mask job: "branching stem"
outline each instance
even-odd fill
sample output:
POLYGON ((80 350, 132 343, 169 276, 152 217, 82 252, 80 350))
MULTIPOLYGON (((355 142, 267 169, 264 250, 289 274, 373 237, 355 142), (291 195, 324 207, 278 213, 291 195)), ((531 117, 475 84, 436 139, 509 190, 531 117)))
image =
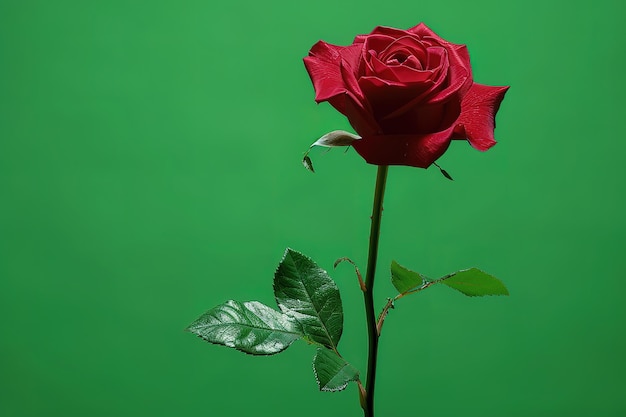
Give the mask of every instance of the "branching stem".
POLYGON ((401 298, 410 294, 416 293, 424 290, 429 287, 453 276, 455 274, 450 274, 432 281, 425 281, 422 285, 418 287, 397 295, 393 298, 389 298, 386 304, 381 312, 378 317, 376 328, 379 338, 381 333, 384 322, 389 310, 394 308, 394 303, 401 298))

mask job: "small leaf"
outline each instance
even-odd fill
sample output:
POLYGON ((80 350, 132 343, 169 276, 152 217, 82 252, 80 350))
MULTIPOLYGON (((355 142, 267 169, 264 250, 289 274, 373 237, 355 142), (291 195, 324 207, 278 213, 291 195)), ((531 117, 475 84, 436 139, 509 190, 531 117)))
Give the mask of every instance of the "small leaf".
POLYGON ((305 168, 313 173, 315 173, 315 171, 311 160, 309 156, 307 155, 306 154, 303 158, 302 162, 305 168))
POLYGON ((468 296, 503 295, 509 295, 508 290, 500 280, 495 277, 475 268, 468 269, 459 271, 441 279, 440 282, 468 296))
POLYGON ((313 364, 316 380, 321 391, 339 391, 345 389, 347 385, 350 381, 357 381, 359 377, 359 371, 351 365, 333 351, 323 348, 318 348, 313 364))
POLYGON ((302 254, 291 249, 287 249, 275 273, 274 290, 276 301, 280 309, 299 323, 304 334, 312 341, 332 349, 336 349, 343 330, 343 315, 342 304, 338 288, 329 275, 309 258, 302 254))
POLYGON ((447 171, 443 169, 440 169, 442 174, 448 179, 452 181, 453 181, 453 179, 447 171))
POLYGON ((324 135, 311 145, 311 147, 318 146, 329 147, 350 146, 353 141, 361 139, 361 137, 345 131, 340 130, 336 130, 328 133, 324 135))
POLYGON ((261 303, 255 301, 243 303, 231 300, 206 312, 191 324, 186 330, 209 342, 231 347, 252 355, 270 355, 283 351, 294 341, 303 336, 298 325, 292 318, 261 303))
POLYGON ((443 176, 452 181, 454 181, 453 179, 447 171, 442 168, 435 162, 432 163, 439 169, 443 176))
POLYGON ((392 283, 397 290, 401 294, 405 293, 412 289, 416 288, 422 285, 428 279, 421 274, 410 270, 400 265, 394 260, 391 265, 391 279, 392 283))

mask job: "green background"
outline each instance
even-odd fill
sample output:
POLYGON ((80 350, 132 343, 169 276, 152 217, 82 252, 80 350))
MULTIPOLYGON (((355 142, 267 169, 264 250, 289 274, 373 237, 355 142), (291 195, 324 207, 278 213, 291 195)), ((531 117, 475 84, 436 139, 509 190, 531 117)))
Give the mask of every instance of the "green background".
POLYGON ((182 331, 198 314, 228 299, 257 300, 273 305, 272 274, 287 245, 303 252, 330 271, 341 289, 347 318, 341 351, 357 368, 364 369, 366 344, 361 296, 352 269, 345 264, 332 273, 332 261, 346 255, 364 267, 375 170, 352 151, 312 152, 316 175, 303 169, 300 158, 310 143, 329 130, 350 128, 345 119, 327 104, 317 106, 301 59, 318 39, 341 45, 379 25, 407 28, 423 21, 449 41, 468 44, 476 82, 511 86, 498 116, 497 146, 485 154, 457 141, 438 162, 456 178, 450 183, 435 169, 391 168, 386 198, 376 299, 380 307, 393 292, 387 276, 391 259, 433 277, 475 265, 503 279, 512 297, 468 299, 442 286, 400 301, 387 320, 381 343, 377 408, 381 416, 622 416, 626 414, 626 314, 624 268, 626 144, 624 140, 626 37, 621 1, 409 1, 221 2, 199 1, 0 1, 0 414, 4 416, 360 416, 355 385, 342 393, 318 393, 310 367, 314 349, 300 341, 279 356, 256 358, 203 342, 182 331))

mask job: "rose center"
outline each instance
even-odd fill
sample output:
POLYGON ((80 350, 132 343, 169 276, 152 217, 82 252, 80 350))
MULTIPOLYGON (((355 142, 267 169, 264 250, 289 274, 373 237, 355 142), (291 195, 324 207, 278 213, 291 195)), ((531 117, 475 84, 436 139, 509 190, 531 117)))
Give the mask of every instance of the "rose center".
POLYGON ((423 69, 423 67, 418 59, 413 55, 403 51, 401 52, 397 52, 392 55, 386 60, 386 64, 390 66, 398 66, 403 65, 414 69, 421 70, 423 69))
POLYGON ((408 55, 404 53, 397 53, 393 55, 387 60, 387 64, 394 64, 399 65, 404 63, 408 57, 408 55))

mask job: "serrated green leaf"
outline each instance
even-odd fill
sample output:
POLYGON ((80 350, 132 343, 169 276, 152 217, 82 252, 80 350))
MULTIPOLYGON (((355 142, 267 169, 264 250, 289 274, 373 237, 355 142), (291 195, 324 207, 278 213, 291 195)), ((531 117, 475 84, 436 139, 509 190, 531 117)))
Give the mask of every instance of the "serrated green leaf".
POLYGON ((359 374, 358 370, 351 365, 333 351, 325 348, 318 348, 313 364, 316 380, 321 391, 339 391, 345 389, 349 382, 358 380, 359 374))
POLYGON ((240 302, 231 300, 206 312, 191 324, 186 330, 209 342, 223 345, 254 355, 270 355, 283 351, 294 341, 303 336, 297 323, 290 317, 259 302, 240 302))
POLYGON ((287 249, 275 273, 274 286, 274 292, 277 304, 284 313, 294 318, 299 324, 304 334, 312 341, 332 349, 336 348, 342 333, 343 325, 343 315, 342 304, 338 288, 328 274, 309 258, 302 254, 291 249, 287 249))
POLYGON ((509 295, 508 290, 499 279, 476 268, 471 268, 466 270, 462 270, 442 279, 440 282, 468 296, 503 295, 509 295))
POLYGON ((399 293, 403 294, 410 290, 420 286, 428 279, 421 274, 410 270, 400 265, 394 260, 391 264, 391 279, 392 283, 399 293))

